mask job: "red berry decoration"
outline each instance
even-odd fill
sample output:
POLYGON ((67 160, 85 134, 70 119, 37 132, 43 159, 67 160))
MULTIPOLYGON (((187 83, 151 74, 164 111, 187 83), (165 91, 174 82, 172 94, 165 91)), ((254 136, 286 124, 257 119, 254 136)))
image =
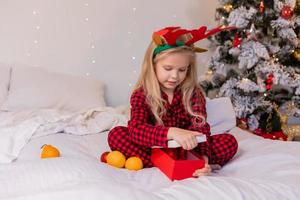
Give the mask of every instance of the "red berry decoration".
POLYGON ((269 74, 267 79, 266 82, 266 89, 268 90, 272 89, 273 85, 273 81, 274 75, 273 74, 269 74))
POLYGON ((281 11, 281 17, 287 20, 291 18, 292 17, 294 12, 292 8, 288 6, 283 6, 282 10, 281 11))
POLYGON ((272 85, 270 84, 268 85, 266 85, 266 89, 269 90, 273 89, 272 88, 272 85))

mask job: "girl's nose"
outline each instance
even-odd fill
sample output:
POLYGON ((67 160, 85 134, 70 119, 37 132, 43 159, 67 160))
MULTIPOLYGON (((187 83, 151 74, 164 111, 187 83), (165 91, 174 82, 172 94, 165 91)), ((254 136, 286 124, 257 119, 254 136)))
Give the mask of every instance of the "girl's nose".
POLYGON ((178 72, 177 71, 173 71, 171 75, 172 78, 177 79, 178 76, 178 72))

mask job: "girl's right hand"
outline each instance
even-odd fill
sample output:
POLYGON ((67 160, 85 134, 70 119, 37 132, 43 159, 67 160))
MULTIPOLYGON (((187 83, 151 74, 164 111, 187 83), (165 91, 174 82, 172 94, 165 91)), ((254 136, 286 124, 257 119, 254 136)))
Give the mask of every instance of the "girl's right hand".
POLYGON ((196 137, 196 136, 201 135, 203 135, 204 134, 196 131, 192 131, 179 128, 174 127, 170 127, 167 136, 168 139, 172 139, 182 146, 182 148, 186 150, 190 150, 196 147, 198 144, 196 137))

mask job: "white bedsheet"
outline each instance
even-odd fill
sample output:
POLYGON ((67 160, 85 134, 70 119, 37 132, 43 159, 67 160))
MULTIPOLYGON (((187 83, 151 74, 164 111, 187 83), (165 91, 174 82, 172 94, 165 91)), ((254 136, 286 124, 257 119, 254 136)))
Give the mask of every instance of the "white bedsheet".
POLYGON ((56 134, 37 138, 30 141, 21 152, 17 161, 7 164, 0 164, 0 199, 50 199, 87 199, 91 200, 96 199, 180 199, 214 199, 218 200, 223 199, 258 199, 287 200, 300 199, 300 142, 283 142, 263 139, 235 127, 231 132, 239 140, 239 149, 235 158, 220 170, 207 177, 193 178, 172 182, 156 168, 145 169, 135 172, 122 169, 116 169, 100 162, 99 157, 102 152, 108 150, 106 139, 108 132, 81 136, 66 134, 56 134), (40 147, 45 143, 57 146, 62 153, 62 157, 51 159, 39 159, 40 147))

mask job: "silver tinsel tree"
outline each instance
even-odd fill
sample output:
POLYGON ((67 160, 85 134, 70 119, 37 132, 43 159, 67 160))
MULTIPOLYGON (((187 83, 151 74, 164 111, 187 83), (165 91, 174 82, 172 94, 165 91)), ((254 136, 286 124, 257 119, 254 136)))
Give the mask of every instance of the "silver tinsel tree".
POLYGON ((219 33, 210 39, 213 48, 215 46, 215 52, 211 60, 209 69, 206 75, 206 79, 201 80, 201 85, 207 93, 209 97, 222 96, 226 96, 230 97, 234 105, 237 118, 242 119, 246 122, 249 129, 253 130, 260 128, 270 132, 280 130, 280 122, 274 107, 284 107, 286 103, 294 105, 294 115, 299 115, 300 99, 300 0, 220 0, 221 5, 216 11, 216 18, 221 25, 237 27, 235 29, 219 33), (271 129, 266 130, 271 124, 271 129))

